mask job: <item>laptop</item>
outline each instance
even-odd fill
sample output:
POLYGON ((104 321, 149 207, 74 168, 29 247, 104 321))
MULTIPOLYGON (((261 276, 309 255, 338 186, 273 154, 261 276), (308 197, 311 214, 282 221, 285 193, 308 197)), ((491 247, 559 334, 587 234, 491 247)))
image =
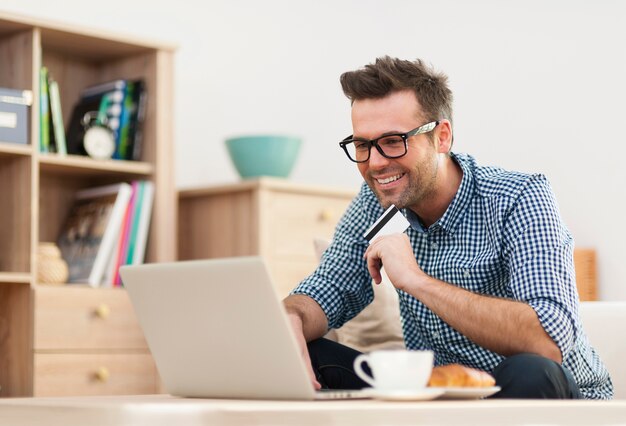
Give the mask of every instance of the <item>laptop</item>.
POLYGON ((232 258, 122 266, 120 273, 154 359, 166 392, 183 397, 297 400, 359 398, 367 397, 365 391, 315 391, 311 383, 283 307, 264 262, 261 257, 238 257, 232 258))

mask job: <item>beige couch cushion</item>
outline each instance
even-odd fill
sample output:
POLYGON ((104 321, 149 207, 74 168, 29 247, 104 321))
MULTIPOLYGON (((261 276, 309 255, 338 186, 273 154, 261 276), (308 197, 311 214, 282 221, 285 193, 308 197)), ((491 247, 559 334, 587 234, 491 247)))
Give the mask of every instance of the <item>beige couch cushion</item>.
POLYGON ((626 364, 624 360, 626 352, 626 334, 621 327, 626 323, 626 302, 622 301, 605 302, 580 302, 580 315, 584 330, 592 346, 596 350, 609 372, 614 386, 614 399, 626 399, 626 364))
MULTIPOLYGON (((398 296, 393 286, 389 281, 383 270, 383 281, 378 285, 373 282, 374 298, 373 302, 354 318, 346 323, 340 328, 330 332, 326 337, 363 352, 367 352, 378 349, 393 349, 405 347, 402 333, 398 301, 398 296)), ((319 259, 329 244, 327 240, 317 239, 313 242, 319 259)))

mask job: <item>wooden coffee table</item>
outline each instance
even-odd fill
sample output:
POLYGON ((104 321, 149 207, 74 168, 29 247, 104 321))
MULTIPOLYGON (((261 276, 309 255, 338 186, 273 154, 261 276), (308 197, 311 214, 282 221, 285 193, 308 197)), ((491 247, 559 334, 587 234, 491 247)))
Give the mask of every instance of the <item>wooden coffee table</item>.
POLYGON ((165 395, 152 396, 45 398, 21 398, 0 400, 0 424, 9 424, 14 426, 33 425, 66 426, 81 425, 183 425, 187 426, 204 425, 353 425, 408 425, 417 424, 440 425, 520 425, 524 424, 611 425, 626 423, 626 401, 475 400, 412 402, 387 402, 372 400, 297 402, 281 401, 222 400, 178 398, 165 395))

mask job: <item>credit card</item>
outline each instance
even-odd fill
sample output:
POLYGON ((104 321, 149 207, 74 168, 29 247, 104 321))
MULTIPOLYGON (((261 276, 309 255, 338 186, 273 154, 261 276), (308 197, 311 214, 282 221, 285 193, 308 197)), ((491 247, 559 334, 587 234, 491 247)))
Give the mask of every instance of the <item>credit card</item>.
POLYGON ((403 232, 411 225, 405 217, 396 207, 393 203, 383 214, 366 232, 363 237, 371 243, 376 237, 403 232))

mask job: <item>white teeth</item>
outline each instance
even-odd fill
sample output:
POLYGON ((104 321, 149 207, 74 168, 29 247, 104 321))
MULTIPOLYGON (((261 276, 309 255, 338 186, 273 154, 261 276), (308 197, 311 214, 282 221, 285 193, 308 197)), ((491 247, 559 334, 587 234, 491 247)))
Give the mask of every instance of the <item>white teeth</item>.
POLYGON ((402 173, 398 175, 392 176, 388 178, 382 179, 377 179, 378 183, 382 184, 386 184, 397 180, 402 177, 402 173))

